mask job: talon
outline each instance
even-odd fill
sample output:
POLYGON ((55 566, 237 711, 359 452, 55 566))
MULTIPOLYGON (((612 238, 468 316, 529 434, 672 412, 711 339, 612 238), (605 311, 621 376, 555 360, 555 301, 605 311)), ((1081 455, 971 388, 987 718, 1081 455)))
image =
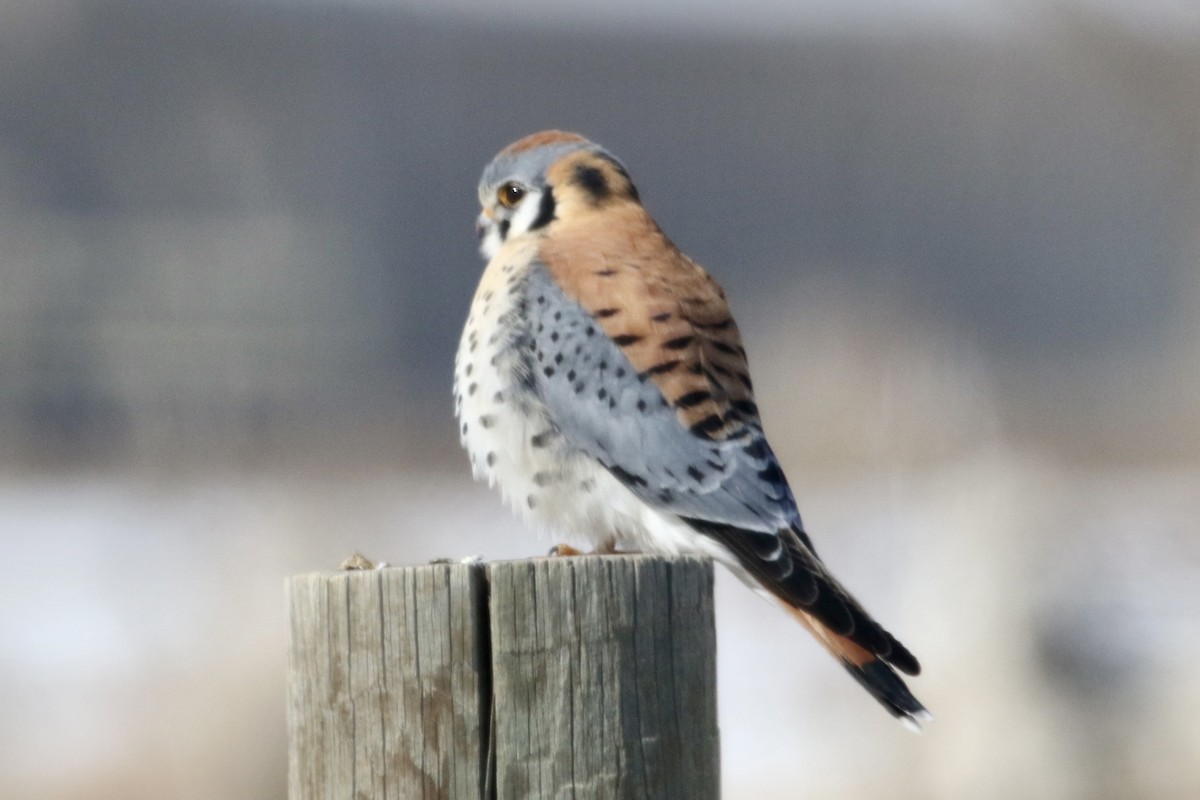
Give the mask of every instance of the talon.
POLYGON ((584 553, 571 545, 563 544, 557 544, 550 549, 548 553, 549 557, 567 557, 584 555, 584 553))

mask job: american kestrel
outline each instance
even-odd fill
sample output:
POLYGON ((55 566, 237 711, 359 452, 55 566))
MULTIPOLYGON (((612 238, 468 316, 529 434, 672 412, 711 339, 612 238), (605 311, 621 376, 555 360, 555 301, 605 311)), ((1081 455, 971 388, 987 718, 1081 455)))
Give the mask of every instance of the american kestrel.
POLYGON ((506 501, 523 517, 556 531, 582 534, 603 551, 620 543, 646 552, 703 554, 727 566, 745 582, 782 605, 892 714, 913 728, 931 717, 896 673, 919 674, 917 658, 871 617, 828 571, 803 528, 792 493, 763 432, 742 342, 722 289, 712 277, 674 246, 647 212, 625 167, 608 151, 577 134, 545 130, 508 145, 484 170, 478 189, 483 210, 476 223, 487 265, 473 300, 455 360, 455 401, 461 436, 476 477, 499 487, 506 501))

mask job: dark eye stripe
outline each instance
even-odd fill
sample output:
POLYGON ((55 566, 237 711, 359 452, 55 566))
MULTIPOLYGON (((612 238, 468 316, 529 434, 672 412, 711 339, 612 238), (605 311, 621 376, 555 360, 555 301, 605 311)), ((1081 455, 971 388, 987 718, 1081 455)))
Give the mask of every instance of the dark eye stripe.
POLYGON ((537 230, 547 225, 555 219, 556 204, 552 189, 547 187, 541 197, 539 203, 539 208, 537 216, 530 225, 530 230, 537 230))

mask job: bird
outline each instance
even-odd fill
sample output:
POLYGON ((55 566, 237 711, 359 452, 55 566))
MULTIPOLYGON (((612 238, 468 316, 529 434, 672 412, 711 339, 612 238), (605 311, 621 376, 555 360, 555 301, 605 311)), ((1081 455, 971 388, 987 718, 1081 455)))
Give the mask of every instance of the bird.
POLYGON ((482 209, 475 226, 485 264, 455 356, 454 395, 461 442, 467 451, 475 478, 498 487, 506 503, 531 524, 584 537, 602 554, 621 547, 665 555, 698 554, 725 565, 744 582, 785 609, 892 715, 914 731, 932 718, 898 674, 918 676, 921 666, 909 650, 870 616, 828 570, 803 527, 794 496, 763 429, 741 337, 724 292, 714 278, 677 248, 647 211, 625 165, 610 152, 577 133, 547 129, 505 146, 485 168, 477 189, 482 209))

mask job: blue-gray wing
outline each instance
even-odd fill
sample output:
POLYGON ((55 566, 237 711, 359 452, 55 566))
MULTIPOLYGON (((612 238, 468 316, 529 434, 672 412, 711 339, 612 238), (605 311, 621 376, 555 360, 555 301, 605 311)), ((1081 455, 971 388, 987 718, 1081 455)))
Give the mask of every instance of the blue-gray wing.
POLYGON ((687 518, 768 534, 800 525, 796 506, 777 461, 764 436, 756 416, 743 414, 733 435, 717 440, 687 428, 650 375, 637 370, 623 351, 579 303, 565 295, 542 266, 534 266, 526 284, 525 299, 530 324, 529 345, 531 377, 538 394, 567 443, 593 457, 650 506, 687 518))

